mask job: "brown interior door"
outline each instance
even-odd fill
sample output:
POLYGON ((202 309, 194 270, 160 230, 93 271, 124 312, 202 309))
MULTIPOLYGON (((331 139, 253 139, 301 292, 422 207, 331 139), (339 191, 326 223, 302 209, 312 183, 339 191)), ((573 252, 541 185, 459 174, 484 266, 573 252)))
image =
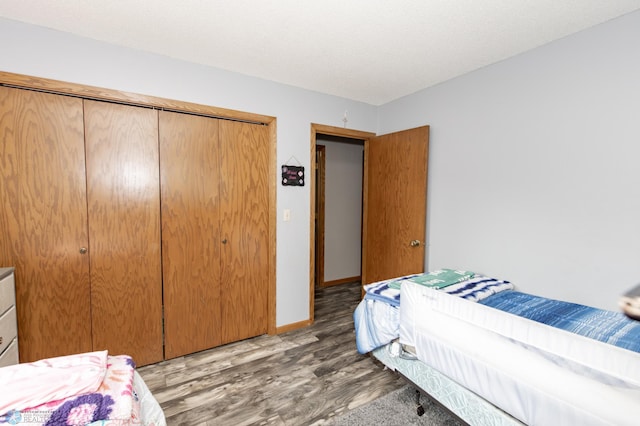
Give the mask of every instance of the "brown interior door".
POLYGON ((163 360, 162 313, 162 297, 159 178, 158 129, 157 110, 84 100, 87 177, 87 196, 91 268, 91 303, 93 327, 93 350, 108 349, 111 354, 130 354, 139 366, 163 360))
POLYGON ((223 343, 244 339, 266 333, 268 324, 269 222, 269 148, 268 141, 269 131, 267 126, 226 120, 220 120, 219 134, 221 151, 220 217, 221 225, 221 286, 222 337, 223 343))
POLYGON ((363 204, 363 246, 362 279, 363 284, 413 273, 424 272, 426 229, 426 206, 429 127, 425 126, 413 129, 370 138, 365 145, 365 167, 363 204))
POLYGON ((0 197, 2 204, 0 211, 0 266, 15 266, 16 293, 20 352, 20 362, 30 362, 44 358, 81 352, 92 351, 91 336, 89 266, 88 255, 80 253, 82 247, 88 247, 82 99, 10 88, 0 87, 0 197))
POLYGON ((220 276, 220 248, 221 244, 219 218, 220 201, 219 192, 219 152, 217 119, 163 111, 159 115, 160 140, 162 235, 162 245, 165 328, 165 355, 167 359, 221 345, 220 276))

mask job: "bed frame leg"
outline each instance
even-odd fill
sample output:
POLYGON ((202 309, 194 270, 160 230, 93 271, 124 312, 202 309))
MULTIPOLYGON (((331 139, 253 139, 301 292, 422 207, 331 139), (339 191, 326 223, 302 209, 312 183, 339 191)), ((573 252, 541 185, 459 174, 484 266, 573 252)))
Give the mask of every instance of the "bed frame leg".
POLYGON ((418 416, 422 416, 425 412, 424 408, 420 401, 421 394, 420 390, 416 389, 416 404, 417 406, 416 411, 418 416))

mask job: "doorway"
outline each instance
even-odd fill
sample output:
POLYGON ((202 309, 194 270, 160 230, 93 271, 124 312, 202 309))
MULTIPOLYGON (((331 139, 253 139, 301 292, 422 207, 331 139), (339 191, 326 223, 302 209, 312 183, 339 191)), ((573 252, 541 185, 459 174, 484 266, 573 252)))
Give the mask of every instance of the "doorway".
MULTIPOLYGON (((314 167, 311 186, 311 210, 312 214, 311 223, 312 238, 311 251, 310 303, 310 320, 314 321, 314 293, 316 288, 326 287, 356 280, 360 278, 359 272, 342 277, 335 276, 336 271, 325 271, 325 265, 327 258, 325 248, 325 242, 327 231, 331 234, 331 229, 327 230, 327 226, 331 227, 336 222, 330 219, 327 224, 327 202, 332 202, 332 198, 327 199, 327 161, 329 161, 328 172, 332 172, 331 148, 339 148, 341 144, 364 147, 365 141, 370 137, 374 137, 374 133, 364 132, 336 127, 311 124, 311 163, 314 167), (329 144, 329 153, 326 152, 329 144)), ((359 223, 362 224, 362 187, 360 182, 360 212, 359 223)), ((364 168, 361 158, 358 172, 362 178, 364 168)), ((359 239, 356 244, 361 245, 361 227, 358 231, 359 239)))
POLYGON ((311 188, 310 259, 309 302, 310 322, 314 321, 314 297, 316 278, 316 225, 316 195, 315 162, 317 139, 323 135, 363 141, 364 149, 361 231, 361 284, 424 271, 426 261, 426 227, 429 126, 422 126, 378 136, 372 133, 315 124, 311 124, 311 163, 314 168, 311 173, 311 188))
POLYGON ((361 271, 363 173, 364 140, 329 135, 318 134, 316 142, 316 179, 315 183, 316 195, 315 223, 316 235, 315 242, 316 254, 315 258, 316 288, 321 288, 360 281, 361 271))

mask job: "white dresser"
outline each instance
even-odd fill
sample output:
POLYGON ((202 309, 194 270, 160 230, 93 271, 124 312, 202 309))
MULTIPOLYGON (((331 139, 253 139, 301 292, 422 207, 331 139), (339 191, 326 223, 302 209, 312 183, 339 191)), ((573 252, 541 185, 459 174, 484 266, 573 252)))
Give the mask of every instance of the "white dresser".
POLYGON ((16 364, 19 362, 18 349, 16 308, 15 303, 15 289, 14 268, 0 268, 0 367, 16 364))

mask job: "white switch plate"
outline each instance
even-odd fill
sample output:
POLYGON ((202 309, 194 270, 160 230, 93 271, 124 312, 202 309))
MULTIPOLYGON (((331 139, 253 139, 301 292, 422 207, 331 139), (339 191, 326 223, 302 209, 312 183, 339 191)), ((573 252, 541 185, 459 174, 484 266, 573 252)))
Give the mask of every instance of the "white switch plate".
POLYGON ((290 221, 291 215, 291 210, 289 209, 284 209, 283 212, 283 220, 286 221, 290 221))

